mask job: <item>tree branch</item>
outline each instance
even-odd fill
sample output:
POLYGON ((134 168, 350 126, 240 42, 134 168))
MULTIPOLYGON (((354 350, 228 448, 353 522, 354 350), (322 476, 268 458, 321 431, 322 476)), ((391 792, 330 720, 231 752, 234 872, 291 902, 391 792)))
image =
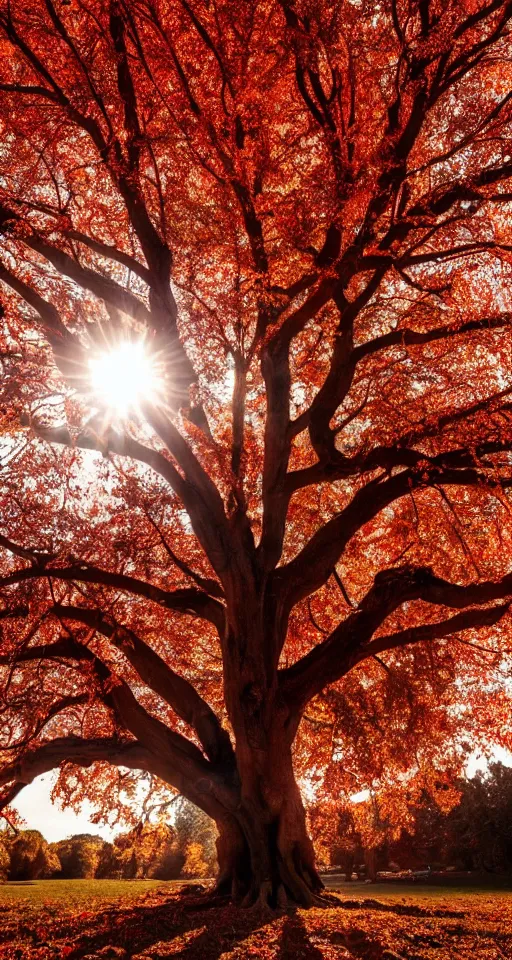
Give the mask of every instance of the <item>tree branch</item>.
MULTIPOLYGON (((208 477, 208 483, 213 486, 216 499, 216 506, 213 515, 201 494, 201 490, 197 490, 194 484, 183 477, 169 460, 160 452, 147 447, 128 435, 120 435, 111 428, 99 437, 91 428, 87 428, 73 440, 67 427, 50 428, 31 424, 38 437, 52 443, 57 443, 72 447, 98 451, 104 454, 110 453, 134 459, 146 464, 166 480, 174 491, 180 498, 189 516, 193 529, 213 568, 220 578, 226 570, 232 550, 225 538, 228 534, 223 506, 218 493, 208 477), (221 518, 220 509, 225 519, 221 518)), ((179 436, 179 442, 173 443, 173 454, 181 455, 185 446, 187 455, 197 463, 189 447, 176 430, 174 436, 179 436)), ((160 418, 164 416, 153 409, 147 409, 148 415, 152 418, 154 427, 160 424, 160 418)))
POLYGON ((185 588, 169 591, 142 580, 123 574, 113 573, 83 562, 78 561, 67 567, 59 567, 34 564, 30 567, 15 571, 0 577, 0 585, 6 586, 42 577, 71 582, 76 581, 102 585, 143 597, 156 603, 168 610, 200 617, 212 623, 221 631, 224 623, 224 613, 222 604, 196 588, 185 588))
POLYGON ((494 625, 500 621, 510 608, 510 602, 501 605, 483 608, 472 608, 447 619, 434 623, 421 625, 398 631, 392 634, 380 636, 362 648, 354 661, 353 666, 373 655, 420 642, 430 642, 449 637, 469 629, 478 629, 494 625))
POLYGON ((417 640, 436 639, 456 630, 494 625, 504 614, 511 604, 479 610, 470 610, 448 621, 404 631, 394 637, 380 638, 370 644, 369 639, 387 617, 404 602, 419 599, 433 604, 460 609, 512 596, 512 573, 497 581, 486 581, 463 586, 451 583, 435 576, 429 568, 412 568, 406 567, 382 572, 376 576, 372 587, 361 602, 357 611, 350 615, 321 643, 291 667, 281 672, 280 681, 285 696, 299 709, 327 685, 339 679, 361 660, 387 649, 417 640))
MULTIPOLYGON (((30 306, 38 313, 45 331, 47 340, 52 350, 57 367, 66 378, 70 378, 76 389, 88 390, 90 386, 87 378, 86 352, 77 337, 68 330, 54 305, 42 297, 31 287, 15 275, 2 264, 0 264, 0 280, 9 286, 30 306)), ((3 214, 0 207, 0 219, 3 214)))
POLYGON ((74 736, 70 736, 55 739, 34 748, 21 757, 6 765, 0 771, 0 787, 15 781, 24 786, 42 774, 59 766, 64 762, 68 762, 87 767, 98 761, 104 760, 133 769, 147 770, 151 765, 151 754, 140 744, 134 741, 123 741, 116 738, 107 738, 85 739, 74 736))
POLYGON ((145 683, 171 706, 177 715, 194 729, 208 757, 213 762, 234 768, 234 756, 229 735, 223 728, 211 708, 190 683, 173 671, 155 651, 132 631, 115 622, 111 623, 98 611, 69 605, 57 604, 52 608, 52 612, 64 620, 68 619, 86 624, 108 638, 125 656, 145 683))
MULTIPOLYGON (((80 748, 85 741, 72 737, 58 739, 45 744, 41 754, 45 767, 37 766, 28 780, 23 773, 24 757, 0 771, 0 786, 15 778, 17 782, 14 796, 26 782, 66 760, 86 766, 103 759, 115 764, 147 770, 175 788, 216 820, 225 818, 227 808, 233 810, 238 801, 233 777, 226 777, 226 769, 220 766, 221 758, 214 764, 208 762, 196 746, 178 733, 170 730, 159 720, 148 713, 138 702, 127 684, 118 677, 113 677, 107 667, 85 646, 77 642, 70 636, 49 644, 30 647, 1 656, 0 663, 18 664, 45 658, 66 658, 91 661, 94 665, 100 687, 104 687, 103 696, 106 704, 111 707, 124 727, 137 738, 135 744, 129 743, 127 753, 110 749, 119 743, 117 739, 99 740, 100 747, 105 747, 105 752, 96 751, 97 741, 83 754, 72 749, 76 741, 80 748), (17 762, 22 774, 16 774, 17 762)), ((12 801, 4 798, 4 804, 12 801)))
POLYGON ((273 591, 281 591, 282 616, 286 619, 291 608, 302 599, 321 587, 329 578, 335 565, 352 536, 389 504, 407 494, 414 488, 436 485, 473 485, 486 484, 490 487, 511 482, 497 480, 494 475, 488 476, 483 471, 472 468, 458 470, 431 464, 423 456, 423 462, 419 468, 406 469, 384 480, 381 475, 372 480, 357 492, 347 507, 329 521, 314 535, 293 560, 275 571, 273 578, 273 591))

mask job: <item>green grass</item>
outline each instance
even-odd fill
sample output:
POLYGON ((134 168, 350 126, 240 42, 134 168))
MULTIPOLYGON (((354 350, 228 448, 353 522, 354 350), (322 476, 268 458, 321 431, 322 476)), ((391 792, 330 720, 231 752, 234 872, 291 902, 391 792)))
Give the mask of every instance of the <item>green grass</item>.
MULTIPOLYGON (((53 901, 72 908, 77 904, 89 901, 99 901, 132 900, 158 887, 180 888, 185 881, 140 880, 136 881, 112 880, 45 880, 22 882, 8 882, 0 885, 0 904, 16 901, 27 901, 35 905, 53 901)), ((512 899, 512 888, 503 887, 500 883, 477 887, 436 886, 431 884, 385 883, 366 884, 358 882, 346 883, 335 877, 325 877, 327 889, 337 891, 350 900, 382 900, 391 902, 432 900, 439 901, 461 900, 473 897, 483 898, 487 897, 512 899)))
POLYGON ((467 899, 473 896, 512 899, 512 887, 499 882, 478 886, 469 885, 465 886, 424 884, 392 882, 365 884, 358 882, 341 882, 333 878, 324 878, 327 889, 338 892, 348 899, 359 900, 365 899, 399 901, 406 899, 410 901, 438 900, 445 901, 467 899))
POLYGON ((120 899, 126 900, 135 898, 162 884, 162 881, 154 880, 129 881, 117 880, 93 880, 78 879, 76 880, 44 880, 21 882, 8 882, 0 885, 0 903, 24 900, 28 900, 34 903, 43 903, 49 901, 58 901, 70 906, 86 901, 97 900, 108 901, 120 899))

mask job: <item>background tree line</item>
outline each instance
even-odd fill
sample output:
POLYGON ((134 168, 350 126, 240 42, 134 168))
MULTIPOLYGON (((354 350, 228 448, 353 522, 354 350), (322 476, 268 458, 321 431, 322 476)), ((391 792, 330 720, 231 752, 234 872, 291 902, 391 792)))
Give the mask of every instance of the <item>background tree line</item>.
POLYGON ((120 834, 111 843, 94 834, 78 834, 51 844, 47 842, 41 832, 34 830, 6 831, 0 834, 0 879, 17 881, 44 879, 139 879, 146 878, 165 879, 190 878, 212 875, 216 862, 215 829, 207 816, 187 802, 180 802, 174 823, 141 823, 128 832, 120 834))
MULTIPOLYGON (((385 795, 372 796, 364 803, 338 806, 335 813, 324 804, 310 807, 309 818, 319 861, 326 868, 337 866, 349 877, 356 872, 374 878, 377 872, 398 867, 402 869, 447 869, 496 873, 512 873, 512 768, 496 762, 473 778, 460 780, 450 789, 445 783, 436 803, 425 793, 409 808, 400 825, 389 815, 385 795), (455 788, 458 801, 452 807, 455 788)), ((95 834, 82 834, 49 844, 38 830, 7 831, 0 835, 0 879, 23 880, 52 878, 73 879, 174 879, 213 876, 216 865, 215 830, 209 818, 187 801, 180 800, 173 824, 145 822, 118 836, 111 844, 95 834)))
POLYGON ((375 878, 378 871, 397 868, 419 870, 430 867, 433 871, 448 868, 457 870, 496 873, 512 873, 512 768, 499 763, 492 763, 486 772, 469 779, 460 779, 452 785, 440 783, 436 802, 424 792, 403 813, 401 821, 397 821, 395 796, 388 807, 385 793, 369 797, 368 801, 339 806, 334 817, 332 809, 320 805, 310 810, 310 822, 319 860, 326 866, 339 866, 349 878, 354 871, 375 878), (457 794, 454 805, 454 789, 457 794))

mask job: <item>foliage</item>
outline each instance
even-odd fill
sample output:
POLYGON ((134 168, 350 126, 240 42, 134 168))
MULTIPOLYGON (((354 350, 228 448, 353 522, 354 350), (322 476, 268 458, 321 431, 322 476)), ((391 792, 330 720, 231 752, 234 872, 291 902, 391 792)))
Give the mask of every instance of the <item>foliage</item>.
POLYGON ((181 802, 174 827, 161 822, 142 822, 129 832, 117 834, 112 845, 97 835, 79 834, 51 844, 47 843, 38 831, 23 831, 13 836, 5 835, 5 840, 0 839, 0 879, 25 880, 51 876, 67 880, 82 879, 157 879, 164 880, 212 876, 216 862, 215 838, 210 819, 190 804, 181 802))
POLYGON ((0 840, 0 880, 6 880, 8 875, 10 864, 10 857, 8 848, 1 838, 0 840))
POLYGON ((59 768, 58 794, 67 804, 96 803, 99 816, 136 821, 135 806, 161 800, 163 784, 198 806, 219 828, 220 889, 245 899, 312 903, 320 884, 296 779, 328 809, 361 788, 380 798, 380 817, 398 831, 424 793, 449 807, 465 747, 512 746, 509 633, 512 569, 510 390, 512 113, 509 37, 512 6, 503 0, 239 0, 89 0, 0 0, 0 281, 1 445, 0 496, 1 684, 0 803, 7 806, 36 775, 59 768))
POLYGON ((183 859, 176 847, 176 835, 174 829, 163 823, 143 823, 127 833, 118 835, 114 840, 112 865, 110 875, 118 875, 125 879, 153 878, 164 879, 172 879, 178 877, 183 863, 183 859))
POLYGON ((465 869, 482 870, 494 873, 512 871, 512 768, 493 762, 485 774, 480 773, 475 777, 460 784, 461 802, 438 826, 438 836, 439 859, 459 866, 465 869))
POLYGON ((203 848, 201 844, 193 841, 189 841, 186 846, 185 851, 185 858, 182 870, 182 875, 186 878, 201 878, 212 874, 209 864, 203 858, 203 848))
POLYGON ((74 836, 57 842, 51 845, 60 862, 60 876, 72 879, 82 878, 87 879, 110 876, 112 855, 112 845, 97 836, 84 834, 74 836))
POLYGON ((8 848, 10 857, 9 880, 35 880, 51 876, 60 869, 60 863, 57 855, 38 830, 25 830, 9 841, 8 848))
POLYGON ((182 859, 181 876, 188 878, 213 876, 217 862, 216 839, 216 832, 210 819, 200 809, 183 799, 179 800, 175 814, 176 846, 182 859))
POLYGON ((329 826, 325 822, 326 815, 321 806, 312 808, 310 815, 312 835, 326 866, 336 865, 349 875, 361 865, 369 876, 373 853, 373 872, 389 869, 392 862, 404 869, 437 869, 454 868, 458 870, 497 873, 512 872, 512 768, 499 763, 491 763, 485 773, 480 772, 472 778, 459 779, 454 785, 455 802, 451 801, 449 809, 437 803, 426 793, 408 809, 407 821, 397 828, 395 816, 387 818, 377 796, 363 802, 340 807, 329 826))

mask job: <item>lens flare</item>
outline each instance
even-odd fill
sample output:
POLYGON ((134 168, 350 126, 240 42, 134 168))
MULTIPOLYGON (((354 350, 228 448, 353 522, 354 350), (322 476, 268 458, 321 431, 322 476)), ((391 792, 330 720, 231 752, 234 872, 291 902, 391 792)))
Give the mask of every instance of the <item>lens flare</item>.
POLYGON ((143 341, 124 341, 106 350, 89 360, 89 366, 92 394, 119 417, 125 416, 138 408, 143 401, 156 402, 161 388, 161 381, 156 368, 154 360, 148 352, 143 341))

